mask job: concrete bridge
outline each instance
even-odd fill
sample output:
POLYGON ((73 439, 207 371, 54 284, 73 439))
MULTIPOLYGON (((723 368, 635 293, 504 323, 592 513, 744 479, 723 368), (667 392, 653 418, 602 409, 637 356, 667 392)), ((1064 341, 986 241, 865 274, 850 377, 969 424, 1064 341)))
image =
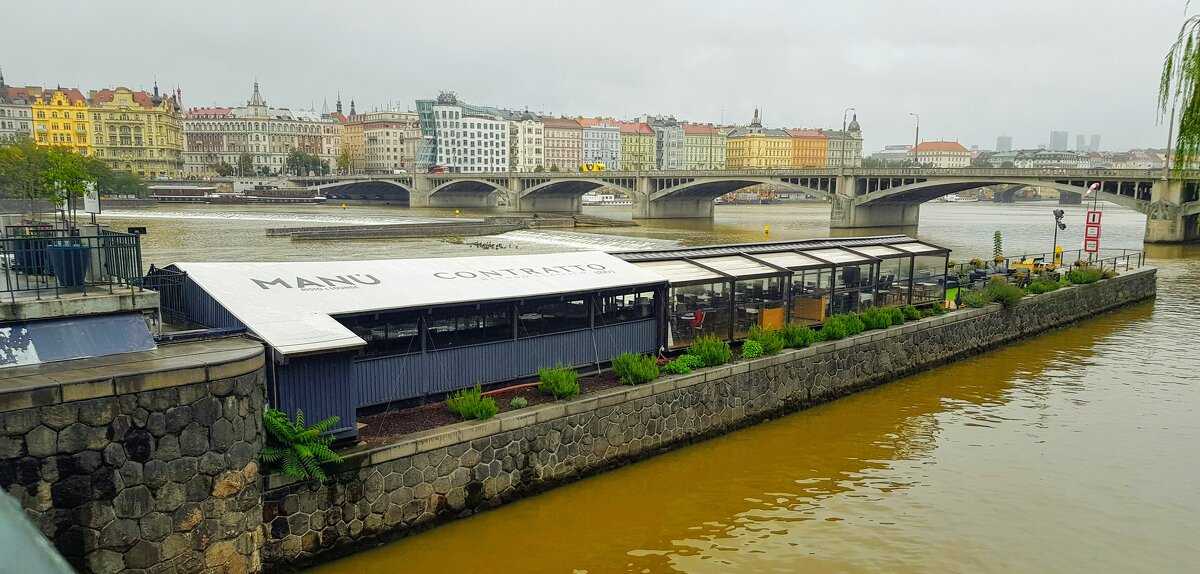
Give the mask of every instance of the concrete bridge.
POLYGON ((366 185, 385 191, 387 196, 420 207, 504 207, 512 211, 579 212, 582 206, 581 196, 604 186, 623 192, 634 199, 634 218, 712 218, 715 198, 751 186, 765 184, 825 198, 832 204, 831 228, 917 227, 921 203, 953 193, 986 186, 1008 186, 1008 192, 1024 186, 1050 187, 1063 193, 1062 203, 1078 203, 1091 184, 1100 183, 1100 198, 1147 214, 1147 242, 1179 242, 1200 238, 1200 172, 1190 173, 1179 179, 1164 180, 1161 170, 1065 170, 969 168, 961 169, 893 169, 857 168, 851 169, 685 171, 568 173, 408 174, 369 176, 330 176, 293 178, 295 185, 318 186, 332 194, 366 185))

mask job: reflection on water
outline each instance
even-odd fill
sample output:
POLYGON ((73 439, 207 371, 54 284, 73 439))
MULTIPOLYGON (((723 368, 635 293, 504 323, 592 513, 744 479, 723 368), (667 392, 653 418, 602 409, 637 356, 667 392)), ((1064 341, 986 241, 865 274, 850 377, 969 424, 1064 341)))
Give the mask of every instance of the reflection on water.
MULTIPOLYGON (((594 477, 314 569, 319 573, 466 572, 689 572, 1189 572, 1199 556, 1200 396, 1194 340, 1200 329, 1200 246, 1150 247, 1148 257, 1159 269, 1159 299, 1020 343, 594 477)), ((112 223, 151 226, 145 250, 160 262, 186 259, 317 259, 482 254, 477 248, 434 241, 300 243, 262 237, 262 228, 278 223, 250 218, 162 219, 122 217, 112 223)), ((770 240, 823 236, 829 234, 827 205, 721 206, 713 221, 650 221, 640 227, 588 232, 524 231, 486 239, 519 245, 517 252, 594 249, 761 240, 763 225, 771 225, 770 240)), ((1002 229, 1006 254, 1049 250, 1055 204, 933 204, 922 207, 920 238, 956 249, 955 258, 990 254, 992 231, 1002 229)), ((1140 247, 1143 217, 1130 211, 1110 208, 1105 216, 1105 247, 1140 247)), ((1066 205, 1068 230, 1059 240, 1070 250, 1081 242, 1082 207, 1066 205)), ((441 210, 362 210, 348 217, 454 217, 441 210)), ((595 208, 588 213, 616 217, 621 208, 595 208)))

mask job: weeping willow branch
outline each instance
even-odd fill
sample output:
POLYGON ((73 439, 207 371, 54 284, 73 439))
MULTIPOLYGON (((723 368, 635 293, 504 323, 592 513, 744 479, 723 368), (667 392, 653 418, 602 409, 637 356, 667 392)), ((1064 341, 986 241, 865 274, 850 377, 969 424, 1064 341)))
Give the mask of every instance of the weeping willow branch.
MULTIPOLYGON (((1175 132, 1173 138, 1169 136, 1169 145, 1173 143, 1175 160, 1173 168, 1178 173, 1200 157, 1200 90, 1196 90, 1200 83, 1200 16, 1191 16, 1182 25, 1177 39, 1166 54, 1160 79, 1158 100, 1159 124, 1169 114, 1169 129, 1175 132)), ((1170 154, 1168 154, 1168 167, 1170 167, 1170 154)))

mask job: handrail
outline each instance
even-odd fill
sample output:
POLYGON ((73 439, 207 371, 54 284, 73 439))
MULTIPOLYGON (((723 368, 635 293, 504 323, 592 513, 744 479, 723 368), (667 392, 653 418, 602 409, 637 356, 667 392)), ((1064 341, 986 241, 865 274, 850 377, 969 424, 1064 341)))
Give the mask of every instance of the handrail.
MULTIPOLYGON (((1102 250, 1095 254, 1090 254, 1080 249, 1064 250, 1061 255, 1061 264, 1056 267, 1062 269, 1070 269, 1080 262, 1102 270, 1135 269, 1145 266, 1145 251, 1136 249, 1112 248, 1102 250), (1069 258, 1073 254, 1075 259, 1069 258)), ((1006 273, 1010 273, 1012 263, 1018 263, 1030 259, 1054 262, 1055 253, 1051 252, 1023 254, 1019 257, 1004 257, 1002 262, 998 263, 993 258, 983 259, 983 268, 977 267, 967 262, 955 262, 953 274, 959 275, 973 271, 991 269, 1006 273)))
POLYGON ((5 226, 5 236, 0 239, 0 265, 3 281, 0 285, 0 297, 7 295, 10 303, 15 303, 17 299, 30 297, 38 299, 51 294, 57 298, 65 293, 78 292, 85 294, 98 289, 107 289, 110 294, 121 288, 142 290, 142 261, 139 235, 102 230, 96 235, 76 235, 78 231, 44 226, 5 226))

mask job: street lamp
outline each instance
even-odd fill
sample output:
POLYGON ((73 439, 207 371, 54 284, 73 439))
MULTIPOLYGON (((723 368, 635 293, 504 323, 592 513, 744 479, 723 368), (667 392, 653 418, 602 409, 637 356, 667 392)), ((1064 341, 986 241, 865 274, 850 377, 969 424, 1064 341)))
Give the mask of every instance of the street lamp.
POLYGON ((916 148, 919 144, 919 114, 913 113, 909 113, 910 116, 914 116, 916 119, 916 124, 913 150, 914 148, 914 157, 916 152, 916 148))
POLYGON ((849 107, 844 110, 843 119, 840 155, 839 168, 839 175, 844 175, 845 161, 845 150, 847 131, 847 118, 850 111, 856 111, 855 108, 849 107))
POLYGON ((1056 209, 1052 211, 1055 218, 1055 224, 1052 254, 1052 260, 1056 266, 1061 265, 1059 254, 1059 248, 1057 242, 1057 234, 1059 230, 1066 230, 1066 225, 1062 220, 1065 214, 1064 210, 1060 209, 1056 209))

